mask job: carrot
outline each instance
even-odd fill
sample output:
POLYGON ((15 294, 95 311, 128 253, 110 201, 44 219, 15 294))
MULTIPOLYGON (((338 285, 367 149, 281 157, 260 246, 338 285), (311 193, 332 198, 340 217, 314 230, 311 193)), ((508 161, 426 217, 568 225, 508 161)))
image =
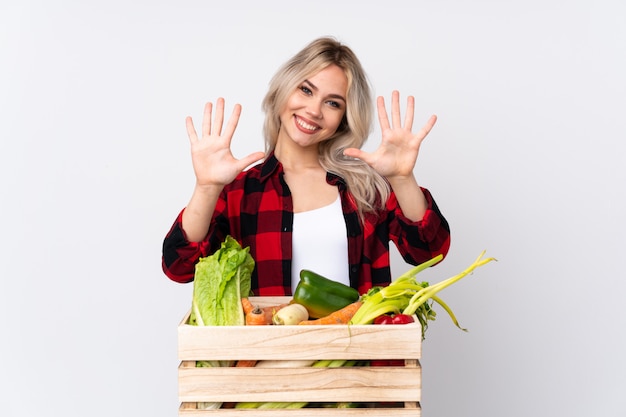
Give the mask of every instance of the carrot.
POLYGON ((245 325, 267 325, 271 324, 271 319, 268 323, 265 312, 259 307, 255 307, 252 311, 245 315, 245 325))
POLYGON ((261 309, 263 312, 264 316, 265 324, 273 324, 273 318, 274 314, 284 307, 288 305, 289 304, 280 304, 282 305, 270 306, 262 307, 261 309))
POLYGON ((273 306, 260 307, 253 305, 251 301, 247 298, 242 298, 241 300, 244 313, 246 317, 246 325, 268 325, 272 324, 272 319, 274 314, 279 310, 289 304, 284 304, 273 306))
POLYGON ((238 360, 235 366, 238 367, 253 367, 256 365, 257 361, 258 360, 238 360))
POLYGON ((251 302, 249 299, 244 297, 244 298, 241 299, 243 310, 246 315, 250 313, 255 307, 251 302))
POLYGON ((306 320, 299 323, 301 325, 329 325, 344 324, 348 324, 356 312, 362 305, 362 301, 358 300, 358 301, 352 303, 343 308, 332 313, 324 317, 313 320, 306 320))

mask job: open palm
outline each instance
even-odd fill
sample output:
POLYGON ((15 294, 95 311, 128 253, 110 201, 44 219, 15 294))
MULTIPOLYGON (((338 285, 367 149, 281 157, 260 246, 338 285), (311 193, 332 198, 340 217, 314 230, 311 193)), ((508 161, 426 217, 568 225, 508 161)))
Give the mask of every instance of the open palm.
POLYGON ((370 153, 354 148, 349 148, 344 151, 345 156, 355 157, 362 160, 383 176, 387 178, 412 176, 421 144, 434 125, 437 119, 435 115, 431 116, 425 125, 416 133, 412 133, 412 129, 414 114, 414 96, 409 96, 407 100, 407 107, 403 126, 400 108, 398 91, 393 91, 391 105, 391 123, 388 116, 383 97, 378 97, 377 102, 378 118, 382 133, 382 140, 380 146, 375 151, 370 153))
POLYGON ((186 125, 191 147, 192 162, 197 184, 201 186, 223 186, 233 181, 238 174, 248 166, 263 158, 264 154, 260 152, 253 153, 242 159, 237 159, 233 156, 230 146, 241 112, 240 104, 235 105, 231 115, 222 133, 224 117, 224 99, 218 98, 216 105, 215 117, 212 121, 213 104, 209 102, 205 105, 202 126, 201 137, 199 139, 190 116, 186 118, 186 125))

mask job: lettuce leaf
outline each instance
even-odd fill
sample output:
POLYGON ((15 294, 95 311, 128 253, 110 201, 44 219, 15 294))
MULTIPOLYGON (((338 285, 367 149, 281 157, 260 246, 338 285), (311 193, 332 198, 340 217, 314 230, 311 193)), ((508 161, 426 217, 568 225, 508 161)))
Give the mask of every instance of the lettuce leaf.
POLYGON ((245 318, 240 298, 249 296, 251 288, 251 277, 255 264, 248 247, 242 248, 234 238, 227 236, 220 249, 210 256, 200 259, 195 268, 192 308, 190 318, 190 324, 210 326, 217 325, 245 325, 245 318))

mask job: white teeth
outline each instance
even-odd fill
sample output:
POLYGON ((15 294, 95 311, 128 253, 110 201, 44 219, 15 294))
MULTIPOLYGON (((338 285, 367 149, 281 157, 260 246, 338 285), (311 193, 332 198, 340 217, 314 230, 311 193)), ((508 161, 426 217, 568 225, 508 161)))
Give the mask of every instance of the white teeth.
POLYGON ((303 121, 300 118, 296 118, 298 125, 308 130, 315 131, 313 130, 317 130, 317 127, 313 125, 308 124, 303 121))

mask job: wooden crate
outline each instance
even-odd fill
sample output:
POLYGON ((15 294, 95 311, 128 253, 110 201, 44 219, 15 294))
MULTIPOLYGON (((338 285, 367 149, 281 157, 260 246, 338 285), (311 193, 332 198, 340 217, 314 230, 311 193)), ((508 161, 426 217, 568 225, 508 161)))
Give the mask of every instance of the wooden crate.
MULTIPOLYGON (((419 323, 382 326, 369 325, 353 326, 333 325, 313 326, 193 326, 188 324, 189 313, 178 326, 178 354, 181 362, 178 371, 179 397, 180 403, 179 416, 192 417, 208 416, 217 417, 289 416, 300 417, 349 416, 390 417, 421 416, 420 402, 421 396, 421 329, 419 323), (234 367, 208 368, 196 367, 196 360, 298 360, 302 359, 335 359, 368 360, 404 359, 404 366, 381 367, 358 366, 335 368, 243 368, 234 367), (196 402, 307 402, 311 404, 325 402, 352 402, 367 403, 368 407, 347 409, 326 408, 276 409, 265 410, 237 409, 200 410, 196 408, 196 402)), ((251 297, 253 304, 263 306, 288 302, 291 297, 251 297)))

